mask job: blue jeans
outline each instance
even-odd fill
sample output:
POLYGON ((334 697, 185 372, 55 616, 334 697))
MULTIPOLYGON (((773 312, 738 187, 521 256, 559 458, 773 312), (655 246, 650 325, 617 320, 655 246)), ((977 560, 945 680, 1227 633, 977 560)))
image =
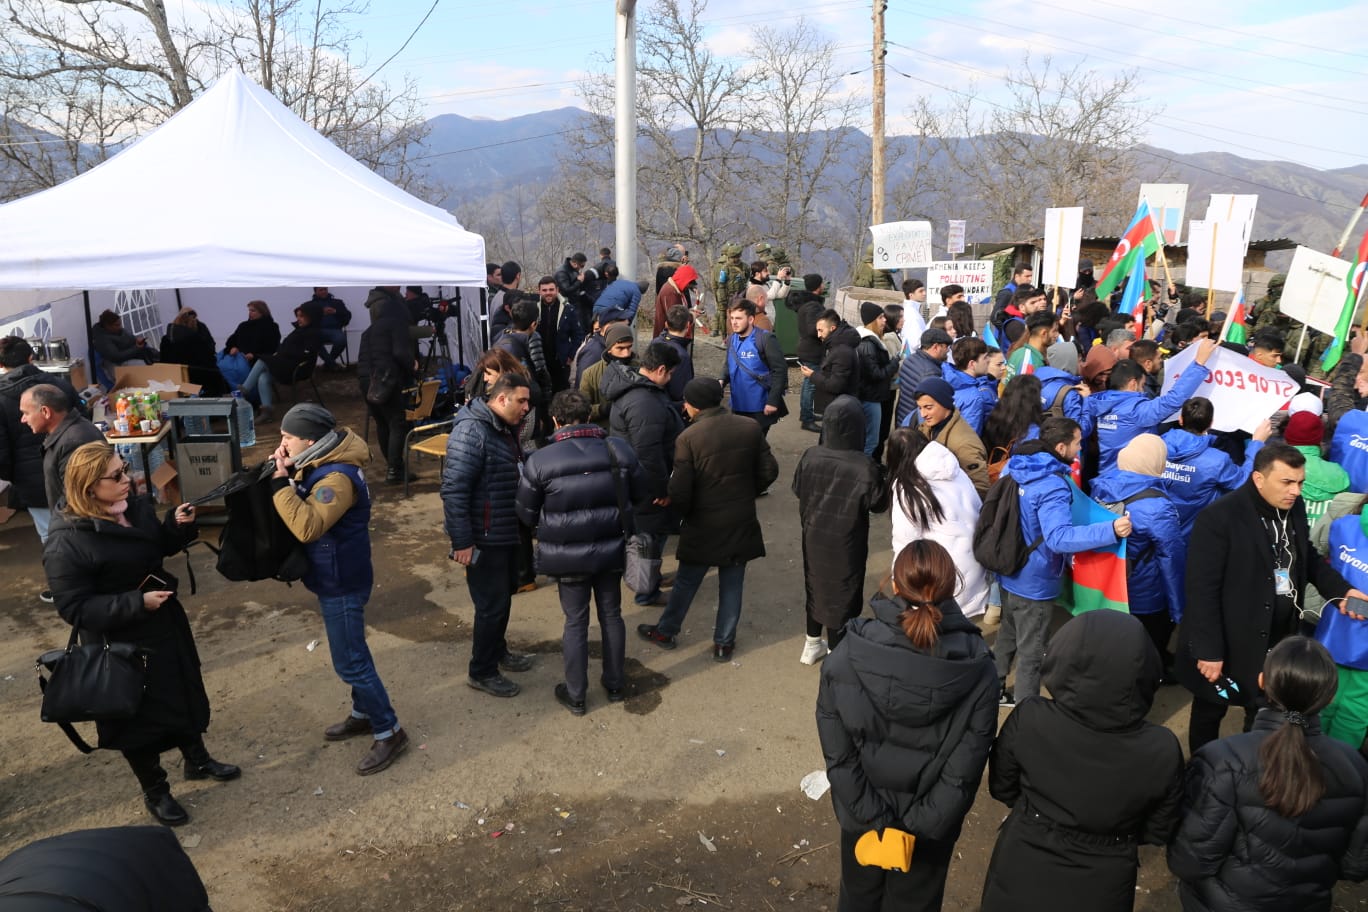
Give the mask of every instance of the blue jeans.
POLYGON ((565 681, 570 698, 574 701, 584 701, 587 688, 589 605, 591 594, 594 599, 602 638, 602 683, 608 689, 619 690, 623 687, 625 654, 625 625, 621 615, 621 595, 622 573, 617 571, 607 571, 580 578, 558 580, 558 594, 565 620, 563 634, 563 656, 565 681))
POLYGON ((319 596, 333 667, 340 679, 351 687, 353 716, 370 720, 374 736, 378 740, 389 738, 399 729, 398 720, 376 668, 365 638, 364 608, 370 592, 356 592, 337 596, 319 596))
POLYGON ((506 636, 517 569, 517 545, 482 547, 476 564, 467 568, 466 579, 474 609, 471 657, 468 668, 469 677, 482 681, 499 674, 498 662, 508 653, 506 636))
POLYGON ((48 533, 52 512, 51 508, 37 508, 29 507, 28 511, 40 538, 40 543, 45 544, 48 537, 48 533))
POLYGON ((878 443, 881 418, 882 414, 882 404, 878 402, 861 401, 860 405, 864 414, 865 422, 864 454, 871 457, 878 443))
POLYGON ((319 333, 326 347, 321 351, 321 356, 325 365, 330 367, 334 365, 346 347, 346 337, 345 330, 341 328, 322 328, 319 333))
MULTIPOLYGON (((799 412, 800 424, 812 423, 815 419, 814 403, 815 387, 810 377, 805 377, 801 387, 799 412)), ((805 366, 815 371, 820 365, 814 362, 800 362, 801 366, 805 366)))
POLYGON ((251 393, 255 392, 260 406, 269 407, 273 405, 274 392, 271 374, 267 363, 259 357, 253 364, 248 376, 240 386, 244 394, 250 397, 251 393))
MULTIPOLYGON (((719 600, 713 640, 716 645, 733 646, 741 612, 746 564, 718 567, 719 600)), ((673 636, 678 634, 695 595, 709 569, 708 565, 681 562, 677 569, 674 588, 671 592, 664 612, 656 626, 662 634, 673 636)))

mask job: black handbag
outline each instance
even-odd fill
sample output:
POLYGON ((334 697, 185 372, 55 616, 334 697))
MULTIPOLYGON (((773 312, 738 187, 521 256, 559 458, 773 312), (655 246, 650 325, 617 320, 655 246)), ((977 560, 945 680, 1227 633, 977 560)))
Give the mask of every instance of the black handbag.
POLYGON ((96 643, 78 644, 78 628, 74 628, 66 648, 46 652, 37 658, 35 667, 42 696, 41 721, 56 723, 79 750, 87 754, 93 750, 70 725, 75 722, 126 720, 135 717, 143 700, 147 651, 133 644, 109 642, 106 636, 96 643))
POLYGON ((366 394, 366 399, 368 403, 379 406, 389 403, 398 391, 400 381, 399 372, 393 364, 385 364, 371 374, 366 394))

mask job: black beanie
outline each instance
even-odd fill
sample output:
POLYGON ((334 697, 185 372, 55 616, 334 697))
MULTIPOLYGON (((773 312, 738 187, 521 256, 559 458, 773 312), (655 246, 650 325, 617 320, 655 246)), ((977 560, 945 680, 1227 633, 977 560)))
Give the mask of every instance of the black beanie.
POLYGON ((301 439, 316 441, 321 439, 336 428, 336 419, 326 408, 315 403, 298 403, 291 408, 281 421, 281 430, 301 439))
POLYGON ((716 379, 704 377, 696 377, 686 384, 684 390, 684 399, 686 403, 700 410, 714 408, 720 406, 723 398, 722 387, 716 379))

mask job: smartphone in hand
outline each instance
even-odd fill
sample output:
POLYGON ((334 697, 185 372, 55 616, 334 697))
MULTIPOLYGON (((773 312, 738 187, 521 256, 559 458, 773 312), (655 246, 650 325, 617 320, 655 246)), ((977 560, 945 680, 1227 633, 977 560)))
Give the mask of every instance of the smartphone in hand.
POLYGON ((149 573, 142 581, 139 585, 139 591, 145 592, 158 591, 171 591, 173 588, 168 582, 155 574, 149 573))

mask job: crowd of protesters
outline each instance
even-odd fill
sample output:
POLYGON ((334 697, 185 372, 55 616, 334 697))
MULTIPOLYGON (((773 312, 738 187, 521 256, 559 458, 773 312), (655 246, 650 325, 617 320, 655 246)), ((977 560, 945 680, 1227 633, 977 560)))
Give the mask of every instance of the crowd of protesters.
MULTIPOLYGON (((788 369, 769 308, 788 306, 798 323, 799 428, 818 435, 792 469, 803 553, 805 636, 799 662, 818 665, 817 727, 841 834, 841 910, 940 909, 957 838, 987 768, 989 793, 1009 808, 983 884, 983 909, 1132 909, 1140 844, 1166 845, 1185 909, 1328 908, 1335 881, 1368 878, 1368 563, 1351 555, 1368 541, 1368 458, 1347 441, 1368 435, 1368 383, 1360 339, 1321 389, 1289 369, 1300 394, 1250 433, 1224 430, 1212 401, 1200 395, 1220 326, 1159 292, 1144 339, 1095 294, 1087 261, 1073 291, 1048 293, 1019 265, 987 320, 977 324, 958 285, 941 288, 942 308, 918 338, 904 338, 908 312, 930 306, 920 281, 904 283, 905 305, 860 304, 858 326, 828 305, 823 276, 774 279, 764 260, 751 265, 750 285, 720 306, 728 331, 718 377, 694 368, 693 331, 702 314, 698 275, 682 245, 671 245, 657 266, 652 337, 634 332, 644 288, 620 277, 607 249, 594 267, 577 252, 525 293, 519 263, 489 264, 489 347, 472 371, 452 423, 440 485, 448 559, 462 568, 475 612, 467 684, 491 697, 516 698, 535 657, 511 650, 506 636, 515 594, 551 577, 564 614, 563 677, 551 696, 577 717, 599 702, 589 683, 590 601, 600 626, 602 699, 626 699, 623 585, 660 617, 636 628, 642 641, 673 651, 705 575, 718 570, 713 659, 733 660, 749 564, 767 553, 757 505, 782 475, 767 437, 788 414, 788 369), (1049 635, 1070 586, 1071 556, 1123 543, 1129 612, 1084 611, 1049 635), (1177 737, 1146 719, 1159 688, 1174 683, 1191 692, 1187 764, 1177 737), (892 570, 865 606, 872 513, 892 512, 892 570), (1192 345, 1192 365, 1166 384, 1165 360, 1192 345), (1230 705, 1242 709, 1244 734, 1219 738, 1230 705), (661 571, 669 538, 678 537, 676 573, 661 571), (1080 519, 1079 503, 1091 500, 1105 518, 1080 519)), ((181 506, 159 524, 147 499, 130 496, 127 467, 81 415, 74 392, 40 373, 24 340, 0 340, 0 469, 45 539, 46 597, 82 635, 131 640, 149 649, 149 696, 135 720, 101 724, 99 747, 122 750, 157 821, 176 826, 189 816, 171 795, 159 753, 179 748, 189 778, 236 779, 241 770, 211 758, 203 738, 210 714, 189 624, 163 560, 196 535, 194 508, 181 506)), ((368 445, 319 404, 299 404, 281 419, 271 502, 308 557, 304 585, 318 597, 336 675, 351 688, 352 712, 322 733, 329 740, 371 736, 356 772, 367 776, 391 765, 408 743, 365 641, 364 610, 372 589, 368 445)), ((356 369, 391 482, 404 480, 402 388, 416 378, 418 318, 396 286, 373 290, 356 369)), ((243 382, 269 411, 284 348, 265 305, 255 301, 227 347, 252 363, 243 382)), ((322 288, 297 311, 298 362, 336 364, 347 307, 322 288)), ((1237 353, 1277 366, 1285 340, 1265 330, 1237 353)), ((162 348, 205 343, 191 312, 162 348)))

